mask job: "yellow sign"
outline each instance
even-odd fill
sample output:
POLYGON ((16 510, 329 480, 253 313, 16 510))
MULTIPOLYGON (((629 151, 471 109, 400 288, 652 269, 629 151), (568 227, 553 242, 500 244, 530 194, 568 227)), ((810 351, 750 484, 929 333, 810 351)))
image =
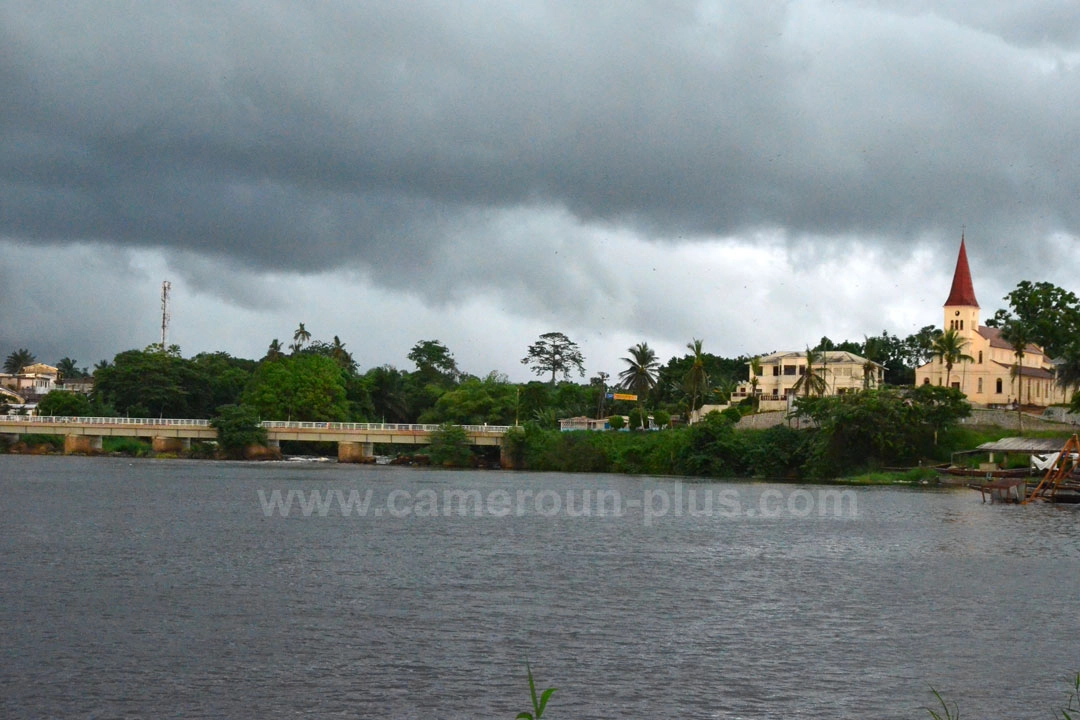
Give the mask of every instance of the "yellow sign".
POLYGON ((638 399, 636 394, 616 393, 612 395, 614 400, 632 401, 636 401, 638 399))

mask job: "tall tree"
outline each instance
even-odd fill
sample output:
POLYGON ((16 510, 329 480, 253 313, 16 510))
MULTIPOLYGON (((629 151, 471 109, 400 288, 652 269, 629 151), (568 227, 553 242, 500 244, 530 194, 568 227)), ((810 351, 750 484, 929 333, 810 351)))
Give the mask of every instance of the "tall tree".
POLYGON ((351 373, 355 371, 356 365, 350 352, 345 349, 345 344, 340 340, 339 336, 334 335, 329 351, 331 358, 335 360, 343 369, 351 373))
POLYGON ((73 379, 83 377, 87 374, 85 369, 80 369, 77 364, 77 361, 69 357, 65 357, 58 361, 56 366, 62 379, 73 379))
POLYGON ((821 396, 825 394, 828 386, 825 375, 827 371, 822 362, 825 356, 823 351, 817 351, 807 348, 805 358, 807 363, 805 371, 798 379, 792 387, 793 392, 797 395, 801 393, 806 396, 821 396))
POLYGON ((1013 319, 1025 324, 1030 343, 1040 345, 1049 357, 1057 357, 1064 353, 1070 343, 1080 336, 1080 299, 1073 293, 1047 282, 1034 283, 1023 281, 1003 298, 1009 302, 1010 310, 999 309, 992 318, 986 321, 987 326, 1003 328, 1013 319))
POLYGON ((597 389, 597 404, 596 417, 600 418, 604 417, 604 412, 607 395, 607 388, 610 377, 608 373, 601 371, 595 376, 590 379, 590 387, 597 389))
POLYGON ((585 375, 584 358, 577 344, 572 341, 562 332, 550 332, 541 335, 537 341, 529 346, 526 357, 521 360, 522 364, 530 365, 530 370, 539 376, 551 374, 551 385, 555 384, 557 376, 561 374, 565 380, 568 380, 572 371, 576 370, 581 377, 585 375))
POLYGON ((21 348, 10 353, 5 360, 4 365, 4 372, 11 374, 18 374, 27 366, 33 364, 37 357, 27 349, 21 348))
POLYGON ((757 389, 760 382, 759 377, 763 375, 763 368, 760 356, 755 356, 750 359, 749 363, 751 375, 750 381, 752 397, 755 399, 755 408, 757 408, 757 389))
POLYGON ((418 373, 422 382, 443 385, 451 385, 458 381, 461 374, 453 355, 447 347, 437 340, 424 340, 416 343, 407 355, 408 359, 416 364, 418 373))
POLYGON ((620 384, 623 388, 631 391, 637 395, 638 408, 642 430, 645 428, 644 398, 657 383, 657 372, 659 365, 655 353, 644 341, 629 348, 630 357, 621 358, 628 365, 619 375, 620 384))
POLYGON ((695 338, 686 346, 691 352, 692 364, 685 378, 685 383, 691 396, 689 409, 691 415, 697 408, 697 400, 707 386, 708 382, 708 375, 705 368, 705 361, 702 347, 703 341, 695 338))
POLYGON ((945 387, 951 387, 951 370, 957 363, 973 361, 973 357, 963 352, 968 344, 968 340, 962 336, 958 330, 950 329, 945 331, 935 339, 932 348, 933 357, 944 363, 946 368, 946 374, 945 387))
POLYGON ((1036 332, 1033 326, 1021 318, 1007 315, 1003 320, 1000 330, 1002 338, 1008 342, 1013 349, 1016 362, 1011 372, 1017 383, 1018 388, 1017 395, 1018 431, 1021 436, 1023 432, 1022 420, 1023 392, 1023 360, 1036 332))
POLYGON ((298 327, 294 334, 294 351, 297 352, 301 351, 303 347, 312 337, 310 332, 305 328, 305 323, 300 322, 298 327))
POLYGON ((275 337, 270 343, 266 354, 263 359, 265 361, 273 361, 278 360, 284 357, 283 347, 280 341, 275 337))
POLYGON ((278 362, 259 364, 243 394, 242 404, 255 408, 264 420, 341 421, 347 420, 349 411, 343 372, 331 358, 304 353, 278 362))

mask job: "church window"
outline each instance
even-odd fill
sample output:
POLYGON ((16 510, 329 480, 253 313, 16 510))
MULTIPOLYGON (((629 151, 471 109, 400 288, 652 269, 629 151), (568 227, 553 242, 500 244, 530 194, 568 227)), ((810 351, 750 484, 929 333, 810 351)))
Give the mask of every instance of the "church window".
POLYGON ((983 391, 983 378, 979 377, 977 381, 977 392, 981 394, 983 391))
POLYGON ((998 378, 996 381, 996 392, 997 394, 1001 394, 1003 390, 1003 384, 1002 379, 998 378))
POLYGON ((930 383, 931 382, 929 377, 925 377, 924 380, 923 384, 925 385, 929 385, 930 383))
POLYGON ((977 359, 978 364, 982 364, 983 362, 983 351, 979 351, 978 354, 978 361, 977 359))

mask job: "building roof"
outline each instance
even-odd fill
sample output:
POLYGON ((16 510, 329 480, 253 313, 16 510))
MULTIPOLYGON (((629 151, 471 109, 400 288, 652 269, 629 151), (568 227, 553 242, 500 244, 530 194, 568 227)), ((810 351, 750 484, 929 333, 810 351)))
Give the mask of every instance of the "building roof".
MULTIPOLYGON (((1001 332, 1000 328, 981 326, 976 329, 978 334, 989 341, 991 347, 1004 349, 1013 350, 1013 346, 1001 336, 1001 332)), ((1036 345, 1029 343, 1024 351, 1029 354, 1044 354, 1042 349, 1036 345)))
MULTIPOLYGON (((872 362, 863 357, 847 351, 825 351, 820 353, 822 358, 819 362, 823 365, 848 364, 862 366, 868 362, 872 362)), ((782 351, 763 356, 757 359, 763 364, 774 364, 785 360, 806 361, 806 351, 782 351)), ((881 364, 873 362, 876 367, 883 368, 881 364)))
POLYGON ((949 296, 945 303, 945 307, 954 306, 968 306, 979 307, 974 292, 963 235, 953 279, 949 296))
MULTIPOLYGON (((1055 379, 1054 373, 1045 369, 1026 366, 1022 366, 1019 373, 1022 377, 1026 377, 1040 379, 1055 379)), ((994 364, 1004 368, 1011 370, 1016 366, 996 361, 993 361, 994 364)))
POLYGON ((23 367, 21 374, 57 375, 59 372, 57 368, 43 363, 34 363, 23 367))
POLYGON ((1064 442, 1058 439, 1044 439, 1021 437, 1008 437, 978 445, 978 451, 993 452, 1043 453, 1060 451, 1064 442))

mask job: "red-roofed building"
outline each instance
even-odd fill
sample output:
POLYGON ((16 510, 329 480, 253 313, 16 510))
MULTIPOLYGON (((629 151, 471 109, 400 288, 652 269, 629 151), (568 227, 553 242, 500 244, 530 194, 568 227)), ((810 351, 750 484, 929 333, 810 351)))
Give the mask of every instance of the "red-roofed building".
POLYGON ((944 385, 947 379, 950 386, 962 391, 973 404, 987 406, 1009 405, 1021 398, 1019 391, 1023 387, 1022 400, 1025 405, 1046 406, 1067 401, 1064 391, 1056 385, 1053 365, 1040 347, 1028 344, 1023 357, 1018 379, 1013 376, 1018 357, 1012 346, 1001 337, 999 328, 979 326, 979 307, 975 294, 963 236, 950 292, 944 306, 944 328, 956 330, 967 342, 963 352, 973 359, 956 364, 949 373, 942 361, 934 360, 916 369, 916 384, 944 385))

